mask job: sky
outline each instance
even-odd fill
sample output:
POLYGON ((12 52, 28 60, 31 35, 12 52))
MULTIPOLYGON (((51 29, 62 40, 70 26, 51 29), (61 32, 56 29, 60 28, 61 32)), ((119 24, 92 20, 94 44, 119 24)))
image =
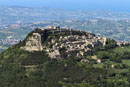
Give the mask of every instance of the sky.
POLYGON ((80 9, 89 10, 94 9, 92 10, 97 9, 113 10, 122 11, 129 11, 130 13, 130 0, 0 0, 0 5, 8 5, 23 6, 39 7, 44 7, 57 8, 72 9, 80 9))

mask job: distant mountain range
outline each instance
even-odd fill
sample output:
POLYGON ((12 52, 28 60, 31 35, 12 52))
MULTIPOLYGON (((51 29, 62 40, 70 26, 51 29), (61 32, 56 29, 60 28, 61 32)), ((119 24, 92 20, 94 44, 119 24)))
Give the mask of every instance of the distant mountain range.
POLYGON ((18 24, 22 24, 36 22, 40 21, 51 20, 51 21, 54 20, 56 21, 61 20, 85 20, 99 18, 114 20, 130 19, 130 13, 121 12, 117 12, 106 10, 92 10, 88 11, 82 10, 67 10, 63 9, 47 8, 33 8, 29 7, 13 6, 0 6, 0 25, 18 24))

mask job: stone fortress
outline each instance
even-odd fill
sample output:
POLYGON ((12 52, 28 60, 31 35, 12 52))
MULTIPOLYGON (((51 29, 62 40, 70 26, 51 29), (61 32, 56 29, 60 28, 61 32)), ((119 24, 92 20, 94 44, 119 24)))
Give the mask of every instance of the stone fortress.
POLYGON ((61 28, 58 26, 59 27, 51 26, 53 27, 48 27, 43 29, 42 28, 40 33, 38 32, 33 32, 31 36, 29 36, 25 44, 26 45, 20 48, 23 49, 27 51, 33 52, 34 51, 42 51, 42 50, 46 51, 51 58, 61 58, 61 56, 60 49, 64 48, 65 49, 65 53, 69 56, 71 53, 72 52, 76 51, 76 56, 82 56, 86 55, 92 51, 94 47, 95 48, 99 46, 105 46, 107 41, 107 38, 105 37, 100 37, 93 35, 93 34, 78 30, 76 30, 65 28, 61 28), (45 43, 46 41, 49 37, 49 35, 60 35, 59 37, 54 39, 54 38, 47 42, 45 46, 45 43), (65 33, 65 35, 61 35, 64 33, 65 33))

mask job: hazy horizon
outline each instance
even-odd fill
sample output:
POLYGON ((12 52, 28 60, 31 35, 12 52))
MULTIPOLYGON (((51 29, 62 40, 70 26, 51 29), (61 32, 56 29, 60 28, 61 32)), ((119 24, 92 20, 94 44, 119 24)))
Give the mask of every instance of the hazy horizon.
POLYGON ((57 8, 70 9, 70 10, 74 9, 87 10, 99 9, 104 10, 110 10, 121 11, 130 12, 130 4, 129 6, 130 1, 128 0, 123 1, 119 0, 121 1, 117 0, 108 0, 110 1, 106 0, 108 1, 104 0, 80 0, 74 1, 76 0, 45 0, 47 1, 43 0, 45 1, 41 0, 7 0, 5 1, 0 1, 0 5, 18 6, 36 7, 42 7, 57 8))

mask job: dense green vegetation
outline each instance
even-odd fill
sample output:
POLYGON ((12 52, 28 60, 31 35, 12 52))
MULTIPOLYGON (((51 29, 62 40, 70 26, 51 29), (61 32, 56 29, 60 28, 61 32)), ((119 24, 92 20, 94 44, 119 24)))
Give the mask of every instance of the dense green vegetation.
MULTIPOLYGON (((104 51, 97 51, 92 54, 95 55, 100 59, 102 60, 102 63, 100 64, 93 62, 95 60, 90 59, 88 64, 80 61, 82 60, 75 57, 67 58, 61 60, 57 60, 48 58, 45 52, 34 52, 32 53, 21 50, 20 49, 16 47, 17 48, 12 47, 5 51, 0 55, 0 65, 1 63, 0 72, 0 87, 129 87, 130 79, 129 71, 130 67, 129 65, 130 57, 130 46, 125 46, 127 47, 117 47, 112 49, 108 49, 104 51), (111 66, 114 65, 114 67, 111 66)), ((63 50, 65 49, 61 49, 61 51, 63 50)))

